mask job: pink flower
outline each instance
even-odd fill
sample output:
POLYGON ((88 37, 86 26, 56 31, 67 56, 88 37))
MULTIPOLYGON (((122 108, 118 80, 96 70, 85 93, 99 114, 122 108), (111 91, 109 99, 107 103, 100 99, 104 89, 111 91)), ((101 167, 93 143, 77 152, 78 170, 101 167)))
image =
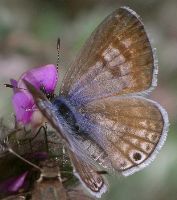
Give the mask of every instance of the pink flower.
POLYGON ((26 171, 19 175, 14 177, 12 177, 4 181, 0 182, 0 193, 3 194, 8 195, 6 194, 11 194, 16 193, 21 189, 25 187, 26 180, 27 178, 28 172, 26 171))
POLYGON ((17 121, 25 125, 30 123, 32 119, 32 117, 34 113, 37 109, 32 96, 28 91, 23 81, 24 79, 26 80, 36 87, 37 89, 43 91, 46 96, 50 98, 53 93, 54 95, 54 91, 56 87, 58 79, 58 74, 56 66, 52 64, 50 64, 44 66, 32 69, 28 71, 23 74, 22 75, 18 81, 12 79, 11 82, 14 88, 14 90, 13 88, 14 94, 12 98, 12 102, 17 121))

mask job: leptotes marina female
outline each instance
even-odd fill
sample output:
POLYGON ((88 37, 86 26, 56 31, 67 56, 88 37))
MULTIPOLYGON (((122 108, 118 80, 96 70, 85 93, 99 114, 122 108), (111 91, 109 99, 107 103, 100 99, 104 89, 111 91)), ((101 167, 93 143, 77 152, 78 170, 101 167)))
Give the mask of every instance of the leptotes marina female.
POLYGON ((107 190, 107 185, 103 176, 98 170, 116 171, 125 176, 130 175, 142 169, 152 161, 163 145, 167 135, 168 123, 168 114, 158 103, 143 97, 156 86, 157 66, 154 53, 140 17, 132 10, 126 7, 121 7, 108 16, 96 29, 89 38, 74 62, 71 65, 63 81, 59 96, 55 97, 51 102, 29 82, 24 80, 29 90, 33 96, 39 109, 49 121, 63 139, 68 151, 74 167, 75 174, 89 191, 98 198, 107 190))

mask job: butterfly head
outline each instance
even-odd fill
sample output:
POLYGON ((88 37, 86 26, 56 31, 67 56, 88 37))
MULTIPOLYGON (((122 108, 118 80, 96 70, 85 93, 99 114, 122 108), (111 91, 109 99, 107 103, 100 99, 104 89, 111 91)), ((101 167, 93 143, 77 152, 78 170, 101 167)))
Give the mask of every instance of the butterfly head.
POLYGON ((26 85, 25 85, 23 80, 25 80, 31 83, 35 88, 39 90, 51 101, 54 97, 54 91, 56 87, 58 79, 58 72, 55 65, 50 64, 37 68, 31 69, 23 74, 18 81, 14 80, 10 80, 13 87, 14 93, 12 98, 12 102, 16 117, 18 123, 20 123, 24 125, 33 124, 31 125, 36 126, 35 120, 36 121, 40 121, 36 124, 41 124, 43 120, 40 116, 37 110, 34 99, 30 92, 27 90, 26 85), (38 119, 36 118, 40 119, 42 120, 36 120, 38 119), (36 116, 37 113, 37 118, 36 116))

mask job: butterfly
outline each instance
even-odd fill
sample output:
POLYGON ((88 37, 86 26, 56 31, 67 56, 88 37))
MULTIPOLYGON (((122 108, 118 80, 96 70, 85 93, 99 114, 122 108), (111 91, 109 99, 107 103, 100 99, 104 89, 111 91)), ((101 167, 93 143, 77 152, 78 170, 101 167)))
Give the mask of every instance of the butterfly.
POLYGON ((157 75, 158 71, 156 58, 143 24, 140 18, 134 11, 127 7, 121 7, 112 13, 99 25, 86 42, 81 51, 69 68, 62 83, 59 95, 50 101, 30 83, 24 79, 24 82, 32 95, 38 108, 56 130, 63 140, 71 159, 75 174, 91 194, 99 198, 107 191, 108 186, 104 176, 98 171, 103 169, 109 172, 116 171, 125 176, 130 175, 142 169, 151 163, 154 159, 166 140, 168 129, 168 115, 164 108, 156 102, 146 98, 146 95, 157 85, 157 75))

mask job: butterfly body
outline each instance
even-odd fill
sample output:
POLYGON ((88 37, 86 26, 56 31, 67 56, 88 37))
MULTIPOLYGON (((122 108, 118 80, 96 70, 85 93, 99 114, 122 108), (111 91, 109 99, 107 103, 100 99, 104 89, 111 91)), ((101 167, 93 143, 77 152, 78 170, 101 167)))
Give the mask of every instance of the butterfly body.
POLYGON ((55 114, 57 114, 59 118, 63 118, 64 122, 68 124, 75 134, 81 134, 81 131, 80 131, 78 126, 77 125, 76 111, 75 111, 73 106, 69 103, 69 101, 64 98, 59 96, 60 97, 55 98, 52 102, 53 106, 57 109, 57 113, 55 114))
MULTIPOLYGON (((106 159, 107 155, 102 146, 95 143, 94 138, 89 133, 88 125, 88 121, 87 117, 81 114, 80 112, 76 111, 76 108, 70 104, 68 100, 64 98, 59 96, 54 99, 53 100, 50 104, 45 104, 44 100, 41 104, 42 105, 40 106, 44 108, 44 112, 48 110, 48 108, 51 112, 51 119, 53 118, 56 120, 53 120, 54 126, 60 127, 60 134, 62 134, 64 139, 66 143, 73 152, 77 151, 79 156, 83 159, 88 161, 89 160, 91 161, 90 157, 91 157, 96 161, 104 166, 103 162, 108 162, 108 159, 106 159), (82 148, 83 152, 81 151, 80 146, 84 147, 82 148)), ((47 112, 46 115, 48 114, 47 112)))

